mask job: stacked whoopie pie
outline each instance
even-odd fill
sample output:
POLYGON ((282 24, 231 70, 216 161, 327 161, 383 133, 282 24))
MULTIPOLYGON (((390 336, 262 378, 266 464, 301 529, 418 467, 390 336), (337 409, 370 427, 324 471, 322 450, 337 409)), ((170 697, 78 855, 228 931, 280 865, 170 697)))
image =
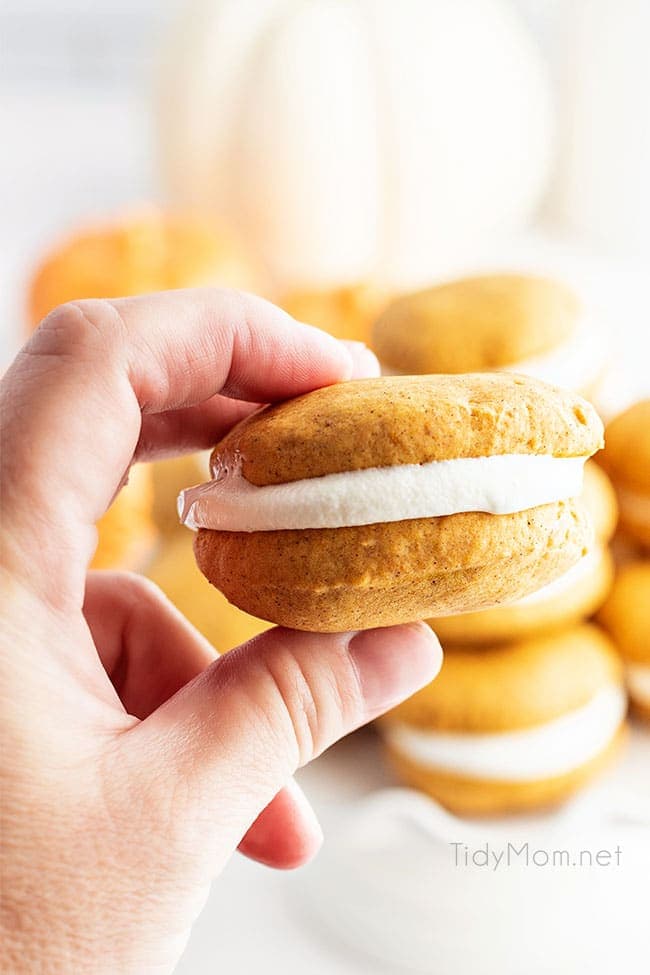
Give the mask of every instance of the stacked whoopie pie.
POLYGON ((423 790, 454 811, 467 814, 491 814, 529 809, 565 799, 604 766, 622 737, 627 706, 621 662, 611 641, 595 625, 582 624, 548 635, 505 644, 448 648, 439 678, 391 712, 381 723, 387 754, 398 775, 408 784, 423 790))
MULTIPOLYGON (((388 755, 400 776, 459 812, 487 813, 525 808, 565 798, 601 766, 620 738, 627 705, 613 645, 601 631, 583 624, 603 603, 611 587, 615 567, 608 545, 616 527, 617 511, 616 495, 607 476, 591 462, 586 466, 581 502, 591 516, 595 538, 579 561, 546 585, 518 599, 494 599, 483 609, 453 614, 446 611, 430 622, 446 649, 446 662, 440 678, 382 721, 388 755)), ((460 279, 398 298, 377 318, 372 340, 385 374, 463 372, 472 369, 522 373, 592 396, 604 370, 606 345, 594 319, 570 289, 558 281, 526 274, 494 274, 460 279)))
POLYGON ((459 373, 488 370, 506 371, 531 376, 590 397, 594 395, 604 375, 607 355, 607 342, 594 312, 585 307, 572 289, 558 281, 529 274, 501 274, 462 278, 399 297, 390 304, 375 322, 372 332, 372 345, 380 360, 385 374, 459 373))
POLYGON ((615 642, 624 661, 627 681, 633 712, 638 717, 650 722, 650 398, 636 403, 611 421, 607 428, 606 446, 596 459, 611 477, 617 492, 621 515, 621 540, 624 544, 613 589, 598 618, 615 642))
MULTIPOLYGON (((237 607, 257 617, 297 629, 331 632, 428 619, 448 646, 441 677, 381 721, 387 753, 401 777, 458 811, 484 813, 527 808, 567 797, 603 765, 622 736, 627 705, 620 659, 608 636, 584 620, 604 602, 614 573, 607 545, 617 519, 616 498, 605 473, 587 460, 602 446, 602 425, 592 407, 577 394, 513 372, 527 362, 544 375, 584 342, 585 324, 573 293, 556 283, 519 274, 469 280, 397 301, 376 323, 374 347, 394 375, 332 386, 258 411, 228 434, 211 453, 211 481, 184 491, 178 503, 182 521, 197 531, 194 548, 200 571, 237 607), (407 320, 409 341, 398 339, 407 320)), ((583 389, 595 381, 601 364, 593 362, 589 370, 576 370, 569 385, 583 389)))

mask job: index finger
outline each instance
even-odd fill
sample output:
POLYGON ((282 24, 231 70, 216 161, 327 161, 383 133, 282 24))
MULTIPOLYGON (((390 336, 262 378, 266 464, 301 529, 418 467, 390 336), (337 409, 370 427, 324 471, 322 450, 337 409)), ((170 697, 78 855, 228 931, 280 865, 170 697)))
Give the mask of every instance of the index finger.
POLYGON ((1 387, 3 520, 12 534, 42 559, 50 549, 68 559, 82 553, 82 561, 88 557, 89 535, 78 546, 75 539, 102 516, 129 467, 140 435, 143 414, 157 414, 199 406, 219 393, 254 402, 268 402, 292 396, 350 377, 352 358, 343 345, 321 331, 298 323, 267 301, 245 294, 213 288, 121 299, 81 301, 57 308, 40 326, 5 375, 1 387))

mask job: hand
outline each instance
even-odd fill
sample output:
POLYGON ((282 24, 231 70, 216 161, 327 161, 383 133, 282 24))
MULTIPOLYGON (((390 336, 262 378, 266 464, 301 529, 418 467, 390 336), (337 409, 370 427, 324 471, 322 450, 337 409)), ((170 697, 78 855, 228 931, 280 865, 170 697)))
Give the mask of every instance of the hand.
POLYGON ((109 506, 134 461, 211 445, 258 403, 289 397, 352 376, 351 351, 320 331, 298 324, 267 302, 230 292, 203 290, 112 301, 85 301, 60 307, 43 322, 2 381, 2 627, 0 633, 2 693, 3 916, 6 972, 171 972, 214 878, 236 848, 272 866, 295 866, 310 857, 321 842, 318 824, 290 776, 341 736, 381 713, 435 677, 440 664, 440 646, 422 624, 354 634, 316 635, 275 628, 217 660, 215 652, 151 583, 131 574, 86 572, 96 541, 95 523, 109 506))

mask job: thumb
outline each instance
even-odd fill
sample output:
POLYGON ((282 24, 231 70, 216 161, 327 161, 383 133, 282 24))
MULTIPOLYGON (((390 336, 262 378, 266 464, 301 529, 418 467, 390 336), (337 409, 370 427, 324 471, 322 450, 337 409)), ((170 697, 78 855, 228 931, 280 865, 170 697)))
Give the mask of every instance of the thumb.
POLYGON ((318 635, 276 627, 221 657, 130 733, 146 736, 145 755, 157 754, 154 788, 162 790, 166 807, 172 795, 177 806, 170 811, 177 822, 209 822, 219 849, 214 849, 217 859, 232 852, 257 816, 297 770, 341 737, 399 703, 437 676, 443 656, 437 639, 428 626, 419 623, 352 633, 318 635))

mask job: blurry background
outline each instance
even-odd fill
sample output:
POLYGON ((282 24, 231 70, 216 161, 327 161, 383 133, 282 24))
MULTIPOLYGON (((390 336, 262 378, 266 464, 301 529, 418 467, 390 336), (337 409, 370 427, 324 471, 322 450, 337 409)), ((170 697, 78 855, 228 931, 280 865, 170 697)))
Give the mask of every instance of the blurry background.
POLYGON ((1 0, 0 5, 0 114, 3 130, 3 149, 0 155, 1 184, 0 269, 0 316, 3 339, 3 365, 16 345, 24 312, 24 282, 37 256, 77 220, 110 213, 112 208, 150 197, 155 187, 152 147, 152 130, 148 110, 154 59, 160 37, 172 15, 174 4, 149 0, 86 3, 81 0, 1 0))
MULTIPOLYGON (((245 279, 268 296, 293 302, 305 319, 364 316, 383 293, 478 269, 520 268, 559 275, 575 285, 616 337, 601 407, 611 413, 650 390, 650 189, 649 4, 640 0, 196 0, 0 0, 0 370, 9 361, 54 294, 87 278, 88 242, 53 266, 29 304, 28 290, 39 262, 71 234, 135 213, 136 225, 122 237, 102 236, 94 264, 114 274, 118 293, 176 284, 165 263, 167 250, 188 261, 188 283, 216 267, 228 284, 245 279), (192 207, 219 230, 216 244, 193 232, 174 243, 148 222, 152 204, 192 207)), ((314 933, 300 877, 277 876, 236 857, 214 892, 179 971, 201 975, 228 964, 235 971, 378 972, 377 966, 314 933)), ((375 742, 368 735, 344 743, 302 774, 303 783, 328 828, 359 797, 391 782, 378 761, 375 742)), ((157 485, 157 530, 167 539, 151 573, 179 601, 198 598, 209 630, 219 598, 195 572, 188 539, 172 524, 174 491, 202 474, 192 465, 157 485)), ((140 493, 137 512, 110 530, 121 540, 152 500, 140 493)), ((235 611, 227 645, 248 636, 253 624, 235 611)), ((634 767, 635 752, 617 769, 620 783, 634 767)), ((337 891, 316 886, 315 900, 337 898, 337 891)), ((506 973, 502 955, 493 970, 506 973)))
MULTIPOLYGON (((424 267, 395 269, 397 282, 406 284, 503 259, 506 263, 587 266, 592 279, 602 279, 600 259, 606 259, 609 279, 625 276, 612 304, 618 307, 634 293, 634 317, 649 318, 643 289, 635 291, 650 254, 650 192, 642 175, 650 166, 650 113, 646 53, 650 12, 642 0, 462 0, 457 4, 443 1, 429 6, 431 61, 440 64, 439 72, 419 64, 409 94, 414 120, 421 107, 415 93, 435 84, 443 89, 433 102, 441 130, 454 123, 453 147, 413 135, 418 123, 407 117, 390 132, 394 107, 378 98, 376 119, 383 131, 380 160, 392 135, 403 145, 402 176, 420 194, 422 184, 446 173, 440 159, 448 149, 466 162, 450 157, 448 175, 458 178, 446 212, 447 189, 438 189, 439 236, 423 233, 424 267), (474 24, 481 45, 458 34, 463 22, 474 24), (481 97, 506 96, 484 113, 481 97), (482 130, 472 134, 482 114, 489 115, 482 130), (498 183, 499 159, 506 186, 498 183), (483 163, 484 186, 476 176, 483 163), (467 198, 469 214, 458 205, 467 198)), ((354 19, 372 19, 385 2, 320 0, 314 6, 315 39, 295 15, 281 37, 266 37, 257 49, 266 54, 257 76, 252 69, 227 91, 219 111, 218 53, 208 54, 221 28, 212 11, 235 6, 240 22, 266 20, 269 9, 287 7, 267 0, 243 0, 239 3, 126 0, 88 4, 76 0, 0 0, 0 113, 3 124, 0 248, 0 314, 3 363, 21 338, 25 278, 36 260, 62 234, 80 224, 144 202, 172 198, 179 203, 214 203, 196 166, 197 127, 204 134, 230 123, 228 113, 241 108, 247 85, 272 89, 257 118, 248 111, 246 124, 261 130, 255 142, 244 132, 243 178, 259 186, 259 172, 248 165, 249 156, 269 149, 270 181, 286 170, 295 184, 301 161, 274 147, 288 127, 305 118, 304 107, 291 94, 309 78, 310 66, 301 62, 295 41, 322 51, 331 76, 360 81, 348 68, 360 44, 354 19), (286 107, 275 134, 262 122, 283 100, 286 107), (292 43, 296 66, 285 68, 292 43)), ((374 177, 363 167, 363 137, 356 129, 352 107, 326 162, 329 167, 342 159, 359 170, 347 189, 338 181, 341 207, 357 201, 366 227, 386 216, 364 211, 365 200, 356 199, 374 177)), ((313 249, 336 240, 344 258, 357 253, 359 270, 366 268, 364 228, 314 221, 313 249)), ((416 2, 412 13, 400 12, 394 45, 393 72, 420 32, 416 2)), ((272 245, 283 203, 282 196, 254 215, 256 235, 272 245)), ((309 145, 303 150, 309 164, 328 147, 327 124, 321 145, 313 140, 314 121, 309 145)), ((250 239, 251 213, 235 205, 234 220, 250 239)), ((400 246, 413 237, 414 218, 405 209, 400 246)), ((322 107, 318 85, 307 86, 303 103, 322 107)), ((386 51, 385 37, 367 38, 375 56, 386 51)), ((242 30, 229 25, 224 35, 230 51, 242 30)), ((326 262, 312 263, 316 279, 332 276, 326 262)), ((310 221, 294 222, 300 238, 310 221)), ((295 285, 304 283, 305 267, 299 267, 295 285)), ((333 188, 326 181, 319 187, 326 198, 333 188)), ((287 239, 289 269, 295 240, 287 239)))

